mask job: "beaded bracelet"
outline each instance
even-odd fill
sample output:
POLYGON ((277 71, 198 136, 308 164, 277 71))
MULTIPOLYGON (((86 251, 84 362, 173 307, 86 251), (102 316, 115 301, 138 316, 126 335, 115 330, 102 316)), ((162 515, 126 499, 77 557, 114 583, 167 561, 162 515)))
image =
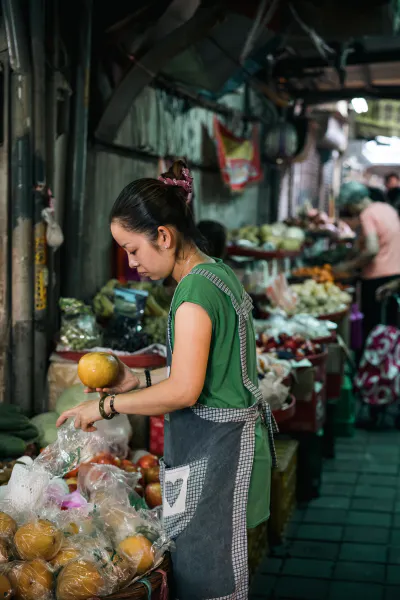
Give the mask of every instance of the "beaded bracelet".
POLYGON ((145 371, 146 382, 146 386, 147 388, 151 387, 152 384, 150 372, 147 368, 145 371))
POLYGON ((106 420, 110 420, 114 418, 115 414, 112 412, 109 414, 106 413, 104 407, 104 403, 107 397, 107 395, 104 396, 99 399, 99 411, 102 418, 106 420))

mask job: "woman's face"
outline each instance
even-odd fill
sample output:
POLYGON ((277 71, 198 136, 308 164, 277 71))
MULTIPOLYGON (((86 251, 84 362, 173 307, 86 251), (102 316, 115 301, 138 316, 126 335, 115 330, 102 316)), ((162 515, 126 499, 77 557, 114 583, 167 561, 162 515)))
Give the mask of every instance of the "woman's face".
POLYGON ((126 230, 117 220, 111 223, 111 232, 114 239, 126 252, 128 256, 128 261, 130 268, 136 269, 139 275, 154 280, 159 280, 164 279, 171 274, 175 265, 175 253, 172 247, 173 239, 170 231, 166 228, 160 227, 158 231, 158 238, 155 243, 150 241, 147 235, 126 230))

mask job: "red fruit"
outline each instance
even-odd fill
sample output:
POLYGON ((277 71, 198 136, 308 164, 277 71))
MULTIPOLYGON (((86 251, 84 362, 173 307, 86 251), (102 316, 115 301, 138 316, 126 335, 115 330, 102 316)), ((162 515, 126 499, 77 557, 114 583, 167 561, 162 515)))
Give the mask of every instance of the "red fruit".
POLYGON ((100 464, 104 464, 115 465, 115 460, 113 456, 109 453, 104 452, 98 455, 91 460, 92 463, 100 464))
POLYGON ((158 465, 157 467, 153 467, 146 470, 144 474, 146 483, 148 484, 153 483, 159 483, 160 479, 159 475, 160 471, 160 467, 158 465))
POLYGON ((67 473, 64 477, 64 479, 68 479, 75 478, 78 476, 79 467, 76 467, 76 468, 67 473))
POLYGON ((145 493, 145 497, 147 504, 150 508, 154 508, 161 505, 162 501, 161 484, 159 483, 151 483, 146 486, 145 493))
POLYGON ((158 458, 153 455, 149 454, 140 458, 137 464, 143 469, 145 470, 154 467, 158 466, 158 458))

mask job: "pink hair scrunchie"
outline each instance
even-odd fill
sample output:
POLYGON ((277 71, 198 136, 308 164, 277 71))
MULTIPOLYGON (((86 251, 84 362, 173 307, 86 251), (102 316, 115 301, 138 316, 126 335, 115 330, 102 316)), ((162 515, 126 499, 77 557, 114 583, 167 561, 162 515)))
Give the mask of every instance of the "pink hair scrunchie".
POLYGON ((174 178, 173 179, 166 177, 160 176, 157 180, 161 181, 167 185, 182 187, 188 196, 192 193, 193 187, 192 185, 193 179, 190 173, 189 169, 183 167, 182 172, 183 180, 178 180, 174 178))

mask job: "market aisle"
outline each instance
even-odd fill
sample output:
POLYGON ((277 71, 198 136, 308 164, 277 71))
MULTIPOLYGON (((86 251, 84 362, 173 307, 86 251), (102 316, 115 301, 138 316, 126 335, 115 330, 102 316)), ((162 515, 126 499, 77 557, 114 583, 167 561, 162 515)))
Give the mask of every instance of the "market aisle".
POLYGON ((363 600, 398 600, 400 596, 400 432, 392 430, 381 432, 366 432, 357 430, 354 439, 338 439, 336 459, 325 463, 321 496, 309 504, 307 508, 297 510, 289 527, 287 544, 276 548, 264 562, 254 583, 251 599, 353 600, 359 596, 363 600))

